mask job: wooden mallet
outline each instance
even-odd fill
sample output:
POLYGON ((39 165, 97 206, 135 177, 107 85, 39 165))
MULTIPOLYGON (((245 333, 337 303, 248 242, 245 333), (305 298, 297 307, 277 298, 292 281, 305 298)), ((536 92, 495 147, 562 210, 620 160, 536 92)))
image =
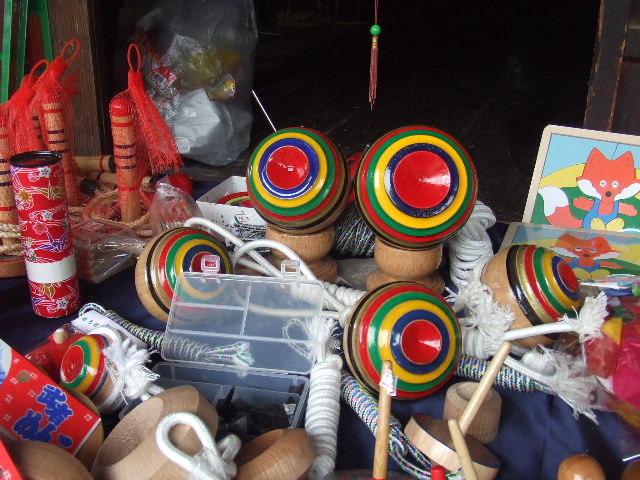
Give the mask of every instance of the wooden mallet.
MULTIPOLYGON (((480 442, 469 436, 463 437, 478 412, 496 377, 510 352, 511 346, 509 342, 503 342, 495 355, 461 416, 459 422, 460 434, 456 440, 459 450, 457 454, 452 436, 447 422, 422 414, 417 414, 412 417, 405 428, 405 433, 418 449, 428 456, 432 461, 441 465, 453 472, 461 467, 461 454, 464 461, 470 460, 471 464, 467 463, 464 470, 465 478, 476 478, 480 480, 492 480, 497 476, 500 466, 499 460, 480 442), (468 456, 465 452, 464 439, 468 447, 468 456), (475 475, 470 470, 475 470, 475 475)), ((455 423, 452 427, 457 431, 455 423)))

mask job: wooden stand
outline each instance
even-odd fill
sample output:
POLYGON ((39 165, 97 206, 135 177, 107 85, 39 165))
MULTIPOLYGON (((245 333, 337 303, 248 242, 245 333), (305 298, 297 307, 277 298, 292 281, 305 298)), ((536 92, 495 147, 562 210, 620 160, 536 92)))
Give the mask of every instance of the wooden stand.
POLYGON ((418 250, 405 249, 391 245, 379 237, 376 238, 374 257, 379 269, 370 274, 367 278, 366 285, 369 291, 385 284, 397 281, 410 281, 424 285, 438 293, 444 292, 444 279, 436 271, 442 257, 442 244, 426 249, 418 250))
POLYGON ((6 441, 6 446, 11 455, 13 461, 25 480, 92 480, 91 476, 81 462, 68 452, 52 444, 38 441, 21 440, 19 441, 6 441))
MULTIPOLYGON (((189 478, 189 473, 170 460, 160 451, 155 438, 155 432, 160 421, 169 414, 186 411, 198 415, 208 427, 213 437, 217 431, 218 417, 216 410, 196 389, 190 386, 182 386, 167 390, 144 402, 134 409, 116 425, 105 441, 96 458, 91 472, 95 479, 130 480, 183 480, 189 478)), ((170 433, 170 439, 177 448, 192 456, 199 452, 202 446, 195 432, 187 425, 180 425, 173 428, 170 433)))
POLYGON ((244 445, 235 460, 238 468, 237 480, 301 480, 306 478, 315 458, 315 445, 304 429, 278 429, 264 434, 244 445))
MULTIPOLYGON (((296 252, 312 271, 319 279, 330 282, 335 282, 337 278, 338 269, 336 261, 328 255, 333 245, 334 237, 334 232, 333 225, 317 232, 303 234, 286 232, 268 224, 266 231, 266 238, 280 242, 289 247, 296 252)), ((282 261, 288 257, 276 250, 272 250, 272 257, 269 261, 279 268, 282 261)))
MULTIPOLYGON (((434 462, 443 466, 450 471, 454 471, 460 468, 461 464, 458 454, 462 453, 463 458, 465 452, 456 452, 453 447, 453 441, 447 422, 422 414, 412 416, 405 429, 405 433, 418 448, 434 462)), ((510 351, 511 346, 508 342, 504 342, 494 357, 458 422, 463 436, 479 410, 482 403, 510 351)), ((477 478, 481 480, 492 480, 497 476, 500 466, 499 460, 481 443, 470 436, 464 437, 477 478)))

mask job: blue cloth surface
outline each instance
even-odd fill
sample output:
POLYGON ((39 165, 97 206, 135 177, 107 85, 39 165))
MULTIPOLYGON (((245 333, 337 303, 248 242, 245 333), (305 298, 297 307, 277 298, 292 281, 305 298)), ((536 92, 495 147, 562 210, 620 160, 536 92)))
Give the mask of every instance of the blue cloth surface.
MULTIPOLYGON (((634 450, 622 444, 623 433, 628 428, 621 423, 615 414, 608 412, 598 412, 599 426, 584 417, 574 419, 571 409, 559 398, 542 393, 528 394, 497 388, 503 400, 499 436, 488 446, 503 464, 498 479, 555 479, 558 466, 565 457, 580 453, 588 453, 601 462, 609 479, 619 478, 623 469, 622 454, 634 450)), ((23 354, 42 341, 60 325, 71 320, 74 316, 54 320, 37 317, 32 313, 26 277, 0 280, 0 338, 23 354)), ((138 298, 134 284, 134 268, 132 267, 97 285, 81 282, 82 303, 94 302, 117 312, 129 320, 147 328, 164 329, 164 324, 149 315, 138 298)), ((337 469, 369 468, 373 461, 374 438, 365 425, 343 402, 340 417, 337 469)), ((445 388, 425 399, 414 401, 394 401, 393 413, 404 425, 413 413, 419 412, 442 418, 445 388)), ((390 462, 390 469, 399 470, 395 462, 390 462)))

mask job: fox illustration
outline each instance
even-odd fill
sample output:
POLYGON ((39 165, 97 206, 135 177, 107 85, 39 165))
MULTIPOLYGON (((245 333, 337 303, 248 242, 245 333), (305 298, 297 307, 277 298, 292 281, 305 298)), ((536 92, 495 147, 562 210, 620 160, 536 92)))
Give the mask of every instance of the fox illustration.
MULTIPOLYGON (((555 244, 551 249, 566 259, 572 269, 582 269, 589 274, 585 275, 576 271, 577 278, 586 277, 591 277, 594 272, 604 269, 618 269, 623 268, 619 265, 605 260, 620 256, 621 252, 612 248, 609 243, 604 237, 598 236, 587 240, 579 238, 567 233, 559 237, 555 244)), ((596 276, 605 276, 610 273, 607 271, 602 274, 596 276)))
POLYGON ((637 212, 635 207, 622 201, 633 197, 640 192, 640 181, 636 176, 633 155, 628 151, 616 159, 608 159, 595 147, 590 154, 585 164, 582 176, 576 178, 577 185, 584 194, 592 198, 580 197, 574 199, 573 206, 588 212, 583 220, 573 217, 566 193, 560 188, 553 186, 544 187, 538 191, 544 202, 544 214, 550 224, 570 228, 586 228, 618 231, 624 229, 624 220, 619 215, 635 216, 637 212))

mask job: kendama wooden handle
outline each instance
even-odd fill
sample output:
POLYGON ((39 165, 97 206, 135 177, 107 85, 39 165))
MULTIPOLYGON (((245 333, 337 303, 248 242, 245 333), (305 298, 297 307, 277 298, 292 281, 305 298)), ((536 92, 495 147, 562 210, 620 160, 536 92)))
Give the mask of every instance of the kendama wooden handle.
MULTIPOLYGON (((388 452, 390 428, 391 406, 392 400, 386 387, 381 385, 379 395, 379 406, 376 439, 374 453, 373 476, 373 480, 383 480, 387 478, 388 466, 388 452)), ((390 373, 393 374, 392 365, 390 361, 384 361, 382 375, 383 378, 390 373)))
POLYGON ((442 244, 419 250, 411 250, 398 247, 388 243, 380 237, 376 237, 374 258, 379 269, 367 277, 367 290, 372 290, 382 285, 396 281, 410 281, 422 284, 439 293, 443 292, 445 284, 443 279, 436 271, 442 258, 442 244))
POLYGON ((62 159, 67 199, 69 206, 75 206, 79 204, 78 188, 76 182, 76 177, 75 173, 76 169, 71 150, 71 146, 69 140, 69 133, 67 129, 72 127, 65 124, 64 107, 63 103, 51 103, 42 105, 43 119, 45 134, 45 142, 49 150, 62 153, 62 159))
POLYGON ((465 480, 478 480, 473 463, 473 461, 460 426, 456 419, 449 419, 448 421, 449 431, 464 474, 465 480))
POLYGON ((497 375, 498 374, 511 350, 511 344, 508 342, 503 342, 494 356, 472 396, 458 422, 461 430, 465 435, 474 418, 478 412, 484 400, 491 388, 497 375))
POLYGON ((132 114, 132 104, 128 97, 118 96, 110 103, 111 128, 114 146, 114 155, 118 181, 118 198, 123 222, 128 223, 135 221, 140 217, 141 213, 138 179, 138 162, 136 150, 136 138, 134 128, 134 120, 132 114))

